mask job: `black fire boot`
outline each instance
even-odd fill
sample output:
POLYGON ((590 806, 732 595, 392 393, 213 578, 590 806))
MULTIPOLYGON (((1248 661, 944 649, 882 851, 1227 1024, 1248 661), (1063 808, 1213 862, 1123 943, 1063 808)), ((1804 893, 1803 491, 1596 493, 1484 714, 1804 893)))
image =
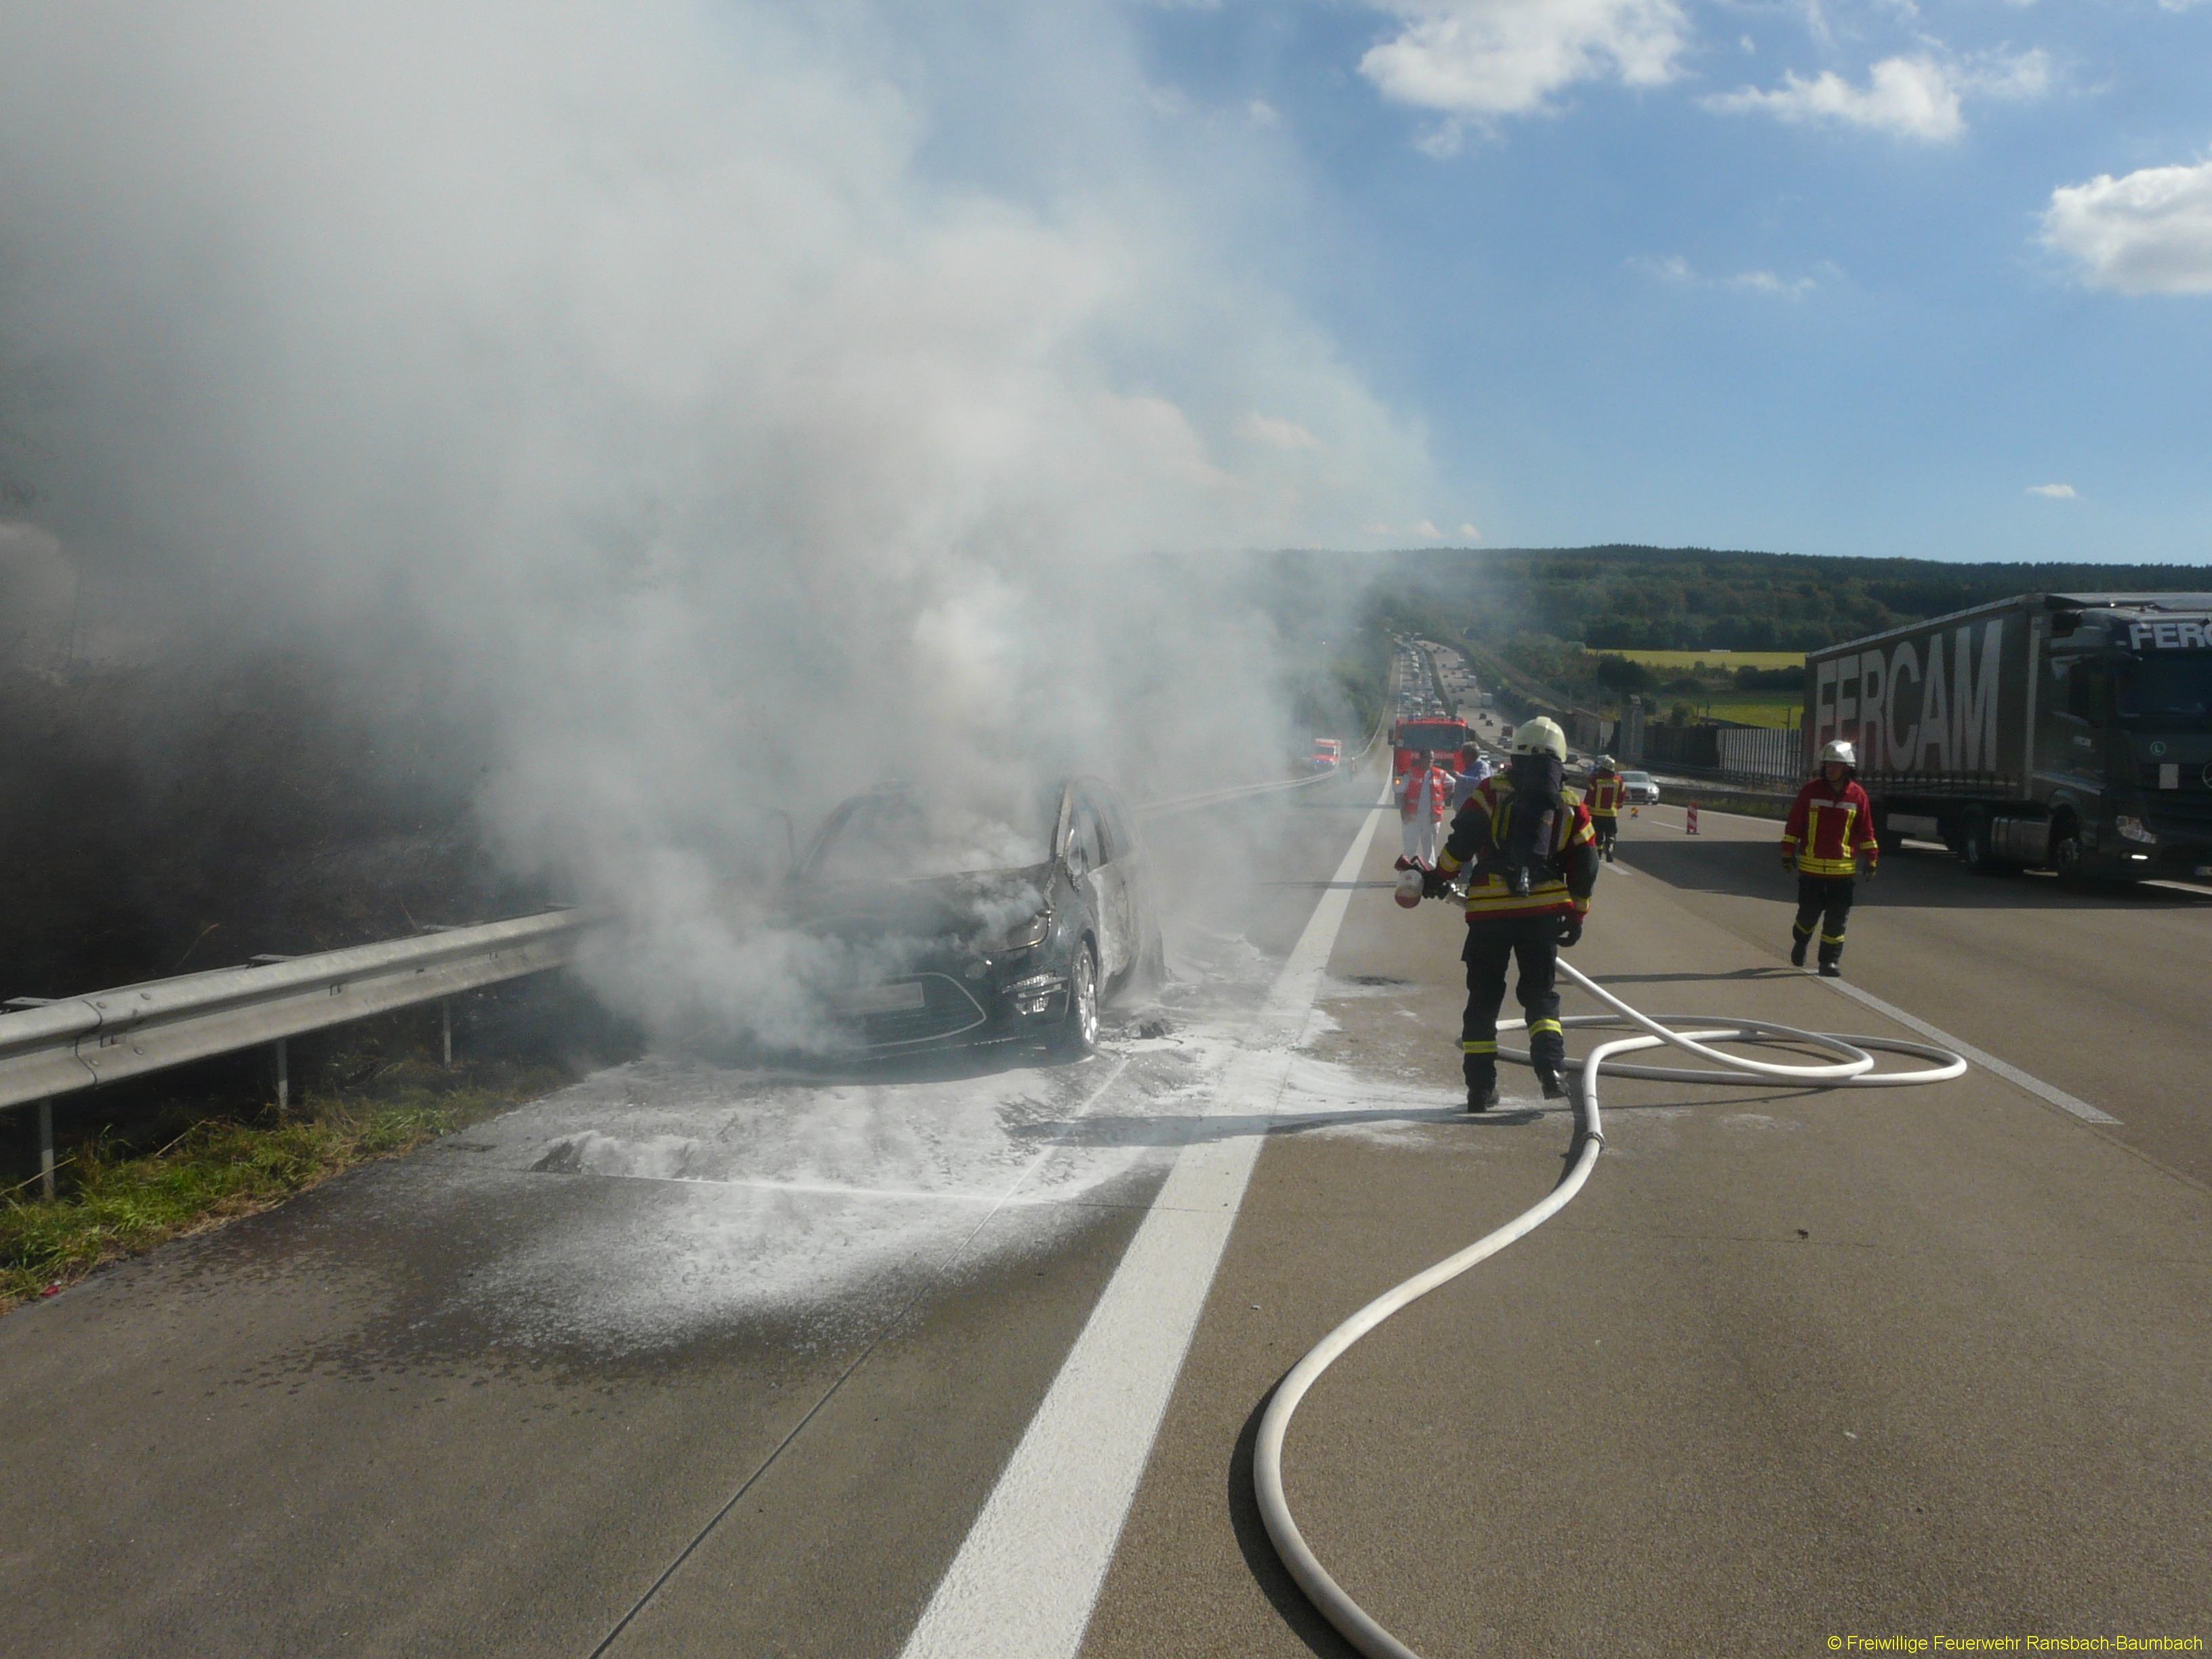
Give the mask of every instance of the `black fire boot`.
POLYGON ((1463 1071, 1467 1086, 1467 1110, 1471 1113, 1484 1112, 1498 1105, 1499 1095, 1496 1079, 1496 1063, 1494 1058, 1468 1056, 1464 1058, 1463 1071))
POLYGON ((1795 936, 1790 955, 1790 959, 1793 967, 1802 969, 1805 966, 1811 938, 1810 933, 1799 933, 1795 936))
POLYGON ((1818 973, 1824 977, 1841 977, 1840 961, 1842 948, 1840 944, 1832 945, 1824 942, 1819 953, 1818 963, 1818 973))
POLYGON ((1530 1052, 1531 1063, 1545 1099, 1551 1100, 1564 1098, 1567 1093, 1564 1082, 1565 1059, 1564 1039, 1558 1035, 1548 1031, 1532 1038, 1530 1052))

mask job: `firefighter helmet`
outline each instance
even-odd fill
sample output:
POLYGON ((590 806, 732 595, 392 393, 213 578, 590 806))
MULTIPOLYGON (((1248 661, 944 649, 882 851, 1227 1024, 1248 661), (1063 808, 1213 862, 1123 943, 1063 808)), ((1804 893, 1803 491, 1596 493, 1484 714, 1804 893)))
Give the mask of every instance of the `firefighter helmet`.
POLYGON ((1561 727, 1547 717, 1539 716, 1522 723, 1516 730, 1510 742, 1510 752, 1516 755, 1541 753, 1549 754, 1564 763, 1567 747, 1565 734, 1561 727))
POLYGON ((1616 763, 1614 757, 1608 754, 1601 754, 1595 757, 1595 769, 1601 771, 1609 771, 1614 769, 1616 763))
POLYGON ((1832 763, 1839 763, 1848 767, 1856 768, 1856 761, 1855 746, 1847 740, 1835 739, 1828 742, 1820 751, 1820 760, 1822 766, 1832 763))

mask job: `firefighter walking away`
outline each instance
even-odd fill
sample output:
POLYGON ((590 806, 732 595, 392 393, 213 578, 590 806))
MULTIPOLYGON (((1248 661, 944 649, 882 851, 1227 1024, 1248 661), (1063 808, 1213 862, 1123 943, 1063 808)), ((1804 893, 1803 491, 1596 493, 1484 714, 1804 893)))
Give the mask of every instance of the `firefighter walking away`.
POLYGON ((1565 734, 1554 721, 1538 716, 1516 728, 1507 769, 1480 784, 1454 817, 1447 842, 1423 890, 1431 897, 1448 896, 1451 878, 1465 870, 1467 935, 1462 954, 1468 991, 1461 1043, 1469 1111, 1484 1111, 1497 1103, 1497 1023, 1510 966, 1518 963, 1516 996, 1526 1016, 1532 1064, 1547 1099, 1564 1097, 1565 1052, 1556 982, 1558 951, 1579 941, 1600 862, 1589 814, 1578 798, 1564 787, 1565 734))
POLYGON ((1819 933, 1818 969, 1823 976, 1838 977, 1861 854, 1866 858, 1866 878, 1875 878, 1881 849, 1873 828, 1870 799, 1853 776, 1856 756, 1850 742, 1838 740, 1827 743, 1821 751, 1820 772, 1802 787, 1794 803, 1781 840, 1784 867, 1795 869, 1798 878, 1798 908, 1793 927, 1791 964, 1802 969, 1815 931, 1819 933))
POLYGON ((1614 847, 1618 834, 1618 816, 1625 799, 1626 786, 1612 756, 1600 754, 1594 763, 1587 802, 1599 850, 1607 862, 1614 861, 1614 847))

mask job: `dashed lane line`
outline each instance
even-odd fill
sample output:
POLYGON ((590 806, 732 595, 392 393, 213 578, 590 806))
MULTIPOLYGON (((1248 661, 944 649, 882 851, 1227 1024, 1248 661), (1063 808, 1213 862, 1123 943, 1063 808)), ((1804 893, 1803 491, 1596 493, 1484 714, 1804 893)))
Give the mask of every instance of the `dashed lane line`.
POLYGON ((1997 1075, 2050 1103, 2087 1122, 2117 1126, 2121 1121, 2096 1107, 2036 1078, 1842 979, 1820 978, 1818 982, 1863 1005, 1965 1057, 1968 1061, 1997 1075))
MULTIPOLYGON (((902 1659, 1072 1659, 1080 1644, 1265 1137, 1252 1132, 1186 1146, 902 1652, 902 1659)), ((1208 1115, 1273 1116, 1380 814, 1366 819, 1269 993, 1252 1035, 1224 1070, 1208 1115)))

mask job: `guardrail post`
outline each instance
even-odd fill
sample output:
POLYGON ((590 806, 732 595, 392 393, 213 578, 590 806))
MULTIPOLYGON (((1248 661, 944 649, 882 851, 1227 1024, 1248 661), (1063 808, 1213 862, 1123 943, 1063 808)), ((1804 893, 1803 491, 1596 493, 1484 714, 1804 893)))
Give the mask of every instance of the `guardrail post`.
POLYGON ((55 1158, 53 1136, 52 1103, 50 1097, 39 1101, 38 1119, 40 1142, 41 1191, 44 1198, 51 1201, 56 1195, 55 1158))
POLYGON ((289 1109, 289 1083, 288 1039, 280 1037, 275 1042, 276 1101, 280 1117, 287 1115, 289 1109))
POLYGON ((452 1037, 451 999, 447 997, 440 999, 441 1025, 441 1046, 442 1065, 449 1070, 453 1065, 452 1037))

